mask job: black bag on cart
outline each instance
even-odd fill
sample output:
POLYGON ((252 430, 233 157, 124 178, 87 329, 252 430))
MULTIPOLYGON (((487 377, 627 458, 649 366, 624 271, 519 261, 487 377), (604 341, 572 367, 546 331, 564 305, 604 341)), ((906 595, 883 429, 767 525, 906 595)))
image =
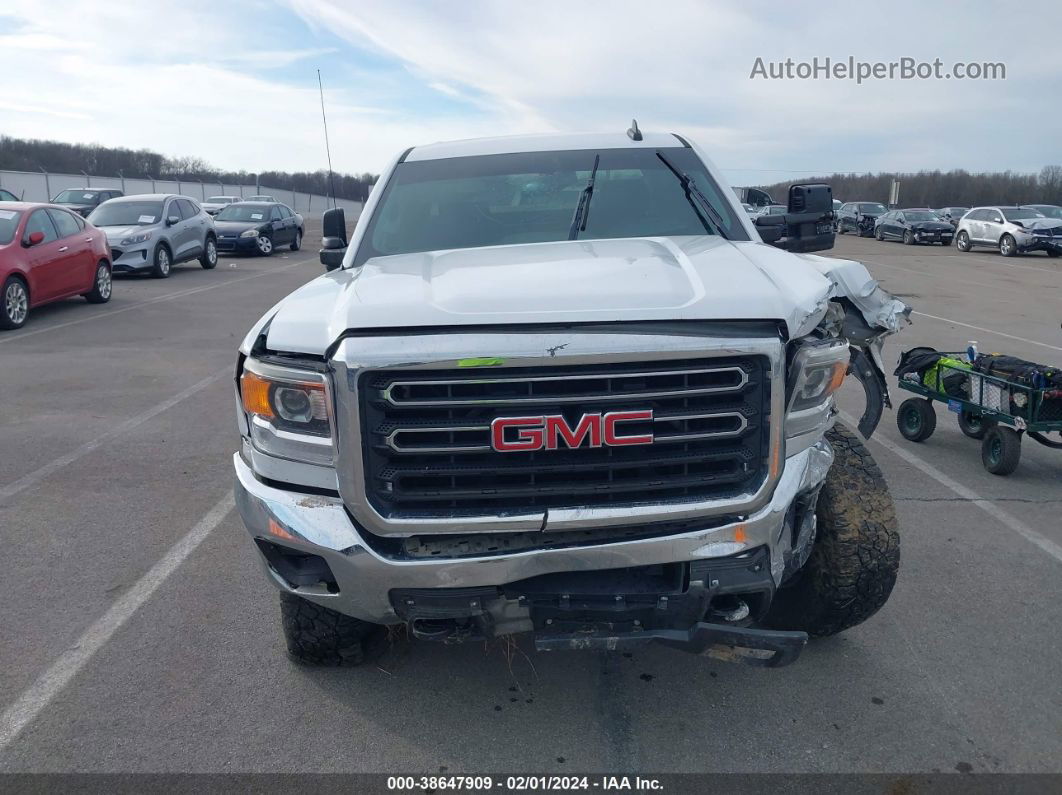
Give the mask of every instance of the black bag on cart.
MULTIPOLYGON (((1016 357, 999 354, 979 354, 973 365, 975 371, 1013 382, 1037 390, 1043 390, 1043 399, 1036 419, 1043 421, 1055 421, 1062 420, 1062 369, 1025 360, 1016 357)), ((1018 416, 1027 416, 1026 407, 1013 405, 1013 394, 1010 412, 1018 416)))

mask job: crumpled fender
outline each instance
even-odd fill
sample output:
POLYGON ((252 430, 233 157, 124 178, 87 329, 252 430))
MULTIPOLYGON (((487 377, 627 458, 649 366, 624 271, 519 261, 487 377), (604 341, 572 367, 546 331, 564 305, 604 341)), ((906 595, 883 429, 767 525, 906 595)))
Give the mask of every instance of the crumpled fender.
POLYGON ((881 353, 885 338, 910 322, 911 307, 883 289, 862 264, 856 261, 837 259, 806 254, 801 256, 832 282, 829 300, 838 305, 837 311, 825 313, 818 323, 833 325, 831 332, 848 340, 852 350, 850 372, 863 385, 866 406, 858 426, 859 432, 868 439, 879 423, 885 406, 892 407, 881 353))

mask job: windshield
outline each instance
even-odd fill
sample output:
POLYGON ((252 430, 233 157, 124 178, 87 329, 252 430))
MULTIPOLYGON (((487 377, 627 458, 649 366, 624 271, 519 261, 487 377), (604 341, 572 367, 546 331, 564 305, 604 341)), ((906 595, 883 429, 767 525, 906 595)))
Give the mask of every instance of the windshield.
POLYGON ((1019 208, 1001 208, 1003 214, 1006 219, 1010 221, 1045 217, 1042 213, 1030 207, 1023 207, 1019 208))
POLYGON ((206 203, 223 204, 228 204, 233 202, 235 200, 231 197, 223 196, 214 196, 206 199, 206 203))
MULTIPOLYGON (((579 240, 613 238, 711 234, 678 178, 651 149, 608 149, 487 155, 400 163, 396 168, 369 223, 353 264, 358 265, 373 257, 438 250, 567 240, 578 203, 594 166, 596 156, 600 158, 585 228, 578 236, 579 240)), ((725 237, 732 240, 748 240, 747 233, 693 151, 683 147, 660 150, 677 169, 688 174, 722 217, 725 237)))
POLYGON ((88 220, 96 226, 115 226, 148 225, 160 222, 162 215, 163 203, 159 201, 110 201, 100 205, 88 216, 88 220))
POLYGON ((0 209, 0 245, 5 245, 11 242, 16 232, 21 214, 17 211, 0 209))
POLYGON ((94 191, 80 190, 64 190, 55 199, 53 203, 65 203, 78 204, 95 202, 98 196, 98 192, 94 191))
POLYGON ((221 221, 261 222, 270 218, 271 207, 258 204, 231 204, 215 214, 215 220, 221 221))
POLYGON ((882 204, 876 203, 860 203, 858 206, 858 211, 862 213, 881 214, 885 213, 886 209, 882 204))
POLYGON ((788 208, 784 205, 770 205, 766 210, 766 214, 771 215, 783 215, 787 213, 788 208))
POLYGON ((926 211, 908 211, 904 213, 905 219, 909 222, 939 221, 940 217, 934 213, 926 211))
POLYGON ((1038 206, 1036 209, 1046 217, 1058 219, 1062 219, 1062 207, 1054 206, 1038 206))

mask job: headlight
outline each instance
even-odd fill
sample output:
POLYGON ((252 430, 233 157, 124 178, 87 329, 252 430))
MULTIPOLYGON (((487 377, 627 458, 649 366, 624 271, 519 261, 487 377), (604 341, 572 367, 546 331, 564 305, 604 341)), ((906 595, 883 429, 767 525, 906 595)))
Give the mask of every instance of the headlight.
POLYGON ((790 414, 818 406, 827 400, 843 383, 849 363, 849 347, 847 342, 842 340, 832 340, 821 344, 807 345, 799 351, 793 363, 794 372, 790 394, 788 410, 790 414))
POLYGON ((130 245, 145 242, 151 239, 153 233, 149 231, 134 234, 122 240, 120 244, 123 245, 130 245))
POLYGON ((325 466, 333 465, 332 427, 326 375, 312 371, 279 366, 248 358, 239 379, 239 403, 246 420, 246 431, 255 449, 268 455, 289 460, 325 466))
POLYGON ((242 238, 250 238, 259 236, 259 230, 255 229, 248 229, 241 233, 240 236, 242 238))

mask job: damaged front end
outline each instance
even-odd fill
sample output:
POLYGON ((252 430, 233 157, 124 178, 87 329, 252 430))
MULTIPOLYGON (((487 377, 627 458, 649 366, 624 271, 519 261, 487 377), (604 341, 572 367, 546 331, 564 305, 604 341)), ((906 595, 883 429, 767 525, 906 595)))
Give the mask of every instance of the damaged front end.
POLYGON ((849 375, 855 376, 862 386, 865 394, 865 407, 857 428, 868 439, 879 424, 884 408, 891 406, 882 353, 885 338, 898 331, 910 321, 911 307, 883 289, 862 264, 858 262, 805 255, 807 260, 830 280, 831 287, 818 311, 806 318, 804 333, 814 338, 833 338, 847 341, 850 349, 849 375))

